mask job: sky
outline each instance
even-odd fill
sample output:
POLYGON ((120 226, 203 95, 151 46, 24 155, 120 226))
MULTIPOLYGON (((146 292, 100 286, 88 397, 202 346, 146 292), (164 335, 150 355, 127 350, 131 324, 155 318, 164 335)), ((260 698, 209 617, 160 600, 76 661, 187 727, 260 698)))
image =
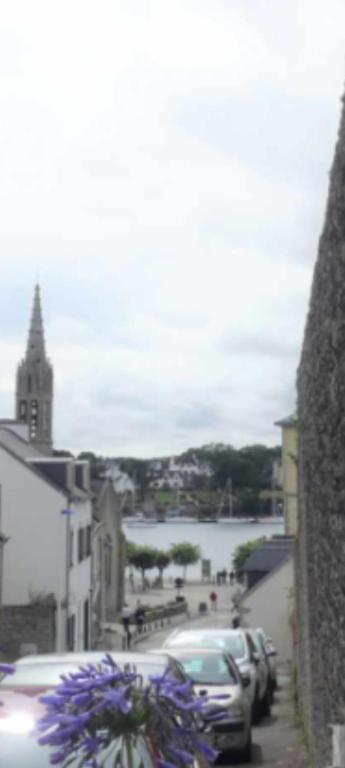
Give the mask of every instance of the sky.
POLYGON ((340 113, 345 70, 345 2, 313 0, 89 0, 13 0, 2 7, 0 22, 0 262, 1 266, 0 339, 0 416, 13 417, 16 366, 25 349, 35 282, 40 281, 48 352, 55 371, 54 436, 56 448, 141 457, 167 455, 212 442, 230 443, 237 447, 254 443, 279 444, 280 434, 274 422, 295 410, 295 380, 340 113))

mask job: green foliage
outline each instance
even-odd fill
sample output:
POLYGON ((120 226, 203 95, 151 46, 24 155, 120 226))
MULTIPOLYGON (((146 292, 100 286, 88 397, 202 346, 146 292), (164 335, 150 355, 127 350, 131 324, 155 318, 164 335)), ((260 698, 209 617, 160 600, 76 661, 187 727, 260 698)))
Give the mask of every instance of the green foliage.
POLYGON ((150 570, 155 567, 156 563, 156 551, 153 547, 147 546, 136 546, 131 555, 131 564, 137 569, 141 571, 144 577, 146 570, 150 570))
POLYGON ((201 555, 200 547, 192 544, 188 542, 182 542, 172 546, 170 551, 172 560, 176 565, 181 565, 184 569, 184 578, 186 578, 187 566, 197 563, 200 559, 201 555))
POLYGON ((126 563, 133 566, 144 574, 146 570, 150 570, 155 567, 158 568, 161 578, 164 570, 171 562, 172 558, 170 552, 164 550, 160 550, 149 546, 140 546, 126 539, 125 543, 126 563))
POLYGON ((240 572, 242 569, 245 562, 252 552, 262 545, 266 541, 265 537, 261 537, 261 538, 251 541, 245 543, 238 546, 235 550, 232 561, 234 568, 236 572, 240 572))
POLYGON ((171 562, 171 554, 168 552, 161 550, 156 550, 156 554, 155 565, 158 569, 161 575, 163 573, 164 569, 168 567, 171 562))
POLYGON ((135 565, 134 564, 132 560, 133 557, 137 551, 138 547, 135 543, 125 539, 125 553, 126 563, 131 565, 135 565))

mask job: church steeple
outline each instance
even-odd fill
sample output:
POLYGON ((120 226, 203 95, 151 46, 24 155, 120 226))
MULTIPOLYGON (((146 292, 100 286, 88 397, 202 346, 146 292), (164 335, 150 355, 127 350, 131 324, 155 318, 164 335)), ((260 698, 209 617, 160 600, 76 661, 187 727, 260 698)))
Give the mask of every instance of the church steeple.
POLYGON ((35 288, 33 305, 26 354, 26 360, 37 361, 45 358, 45 348, 43 324, 42 315, 40 293, 40 288, 38 284, 36 284, 35 288))
POLYGON ((28 424, 29 439, 38 450, 46 455, 52 453, 52 417, 53 395, 53 372, 51 364, 46 356, 40 294, 40 287, 36 284, 25 358, 19 363, 17 371, 16 406, 16 420, 28 424))

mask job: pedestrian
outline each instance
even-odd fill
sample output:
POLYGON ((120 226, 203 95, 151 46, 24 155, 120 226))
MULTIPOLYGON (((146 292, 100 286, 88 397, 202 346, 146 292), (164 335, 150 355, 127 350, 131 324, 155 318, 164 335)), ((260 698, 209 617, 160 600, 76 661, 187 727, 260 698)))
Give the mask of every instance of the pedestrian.
POLYGON ((234 572, 232 571, 229 573, 229 577, 230 585, 233 585, 234 581, 234 572))
POLYGON ((141 604, 140 600, 138 600, 136 610, 134 616, 137 628, 138 634, 142 634, 145 618, 145 611, 142 605, 141 604))
POLYGON ((227 584, 226 583, 227 572, 225 568, 224 568, 221 573, 222 581, 223 584, 227 584))
POLYGON ((214 591, 212 591, 209 596, 210 601, 211 605, 211 610, 216 611, 217 609, 217 604, 218 596, 216 592, 214 591))
POLYGON ((130 646, 131 636, 130 630, 130 627, 131 611, 127 603, 124 603, 122 610, 122 623, 124 631, 126 636, 127 647, 129 650, 130 646))

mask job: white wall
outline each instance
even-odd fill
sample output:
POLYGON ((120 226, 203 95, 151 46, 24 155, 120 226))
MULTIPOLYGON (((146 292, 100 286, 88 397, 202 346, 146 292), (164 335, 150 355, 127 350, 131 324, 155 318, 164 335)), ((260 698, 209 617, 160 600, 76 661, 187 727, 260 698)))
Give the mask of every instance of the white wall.
POLYGON ((74 614, 76 618, 75 650, 82 650, 84 646, 84 602, 90 599, 91 577, 91 558, 84 556, 82 562, 78 562, 78 529, 91 524, 91 500, 85 496, 70 505, 71 515, 62 514, 62 510, 69 508, 67 496, 15 458, 0 446, 0 477, 2 508, 1 523, 2 533, 9 538, 3 549, 3 580, 2 599, 4 605, 24 605, 29 603, 33 595, 53 593, 57 602, 57 637, 56 650, 64 650, 66 646, 66 605, 68 601, 68 615, 74 614), (67 569, 67 558, 69 564, 69 552, 68 531, 70 527, 74 533, 73 567, 67 569))
POLYGON ((244 622, 246 626, 263 628, 266 634, 271 637, 278 652, 278 661, 292 661, 293 646, 292 641, 292 631, 289 619, 292 607, 291 595, 294 583, 293 564, 292 556, 285 564, 261 581, 246 595, 242 597, 241 604, 251 611, 244 616, 244 622))
POLYGON ((57 649, 63 646, 64 612, 60 605, 66 594, 66 518, 60 512, 67 505, 64 495, 50 486, 23 464, 13 457, 0 447, 0 477, 2 508, 2 533, 10 539, 3 548, 3 580, 2 597, 4 605, 24 605, 29 603, 32 595, 36 593, 54 593, 58 604, 57 615, 57 649))
MULTIPOLYGON (((84 557, 80 563, 78 560, 78 532, 80 528, 86 529, 87 525, 91 525, 92 514, 91 501, 87 497, 78 501, 74 501, 71 505, 70 526, 73 531, 73 567, 70 568, 69 577, 69 615, 74 614, 76 623, 75 632, 75 641, 74 650, 83 650, 84 646, 84 625, 83 614, 85 600, 90 602, 91 576, 91 556, 84 557)), ((91 609, 89 612, 89 621, 91 624, 91 609)))

